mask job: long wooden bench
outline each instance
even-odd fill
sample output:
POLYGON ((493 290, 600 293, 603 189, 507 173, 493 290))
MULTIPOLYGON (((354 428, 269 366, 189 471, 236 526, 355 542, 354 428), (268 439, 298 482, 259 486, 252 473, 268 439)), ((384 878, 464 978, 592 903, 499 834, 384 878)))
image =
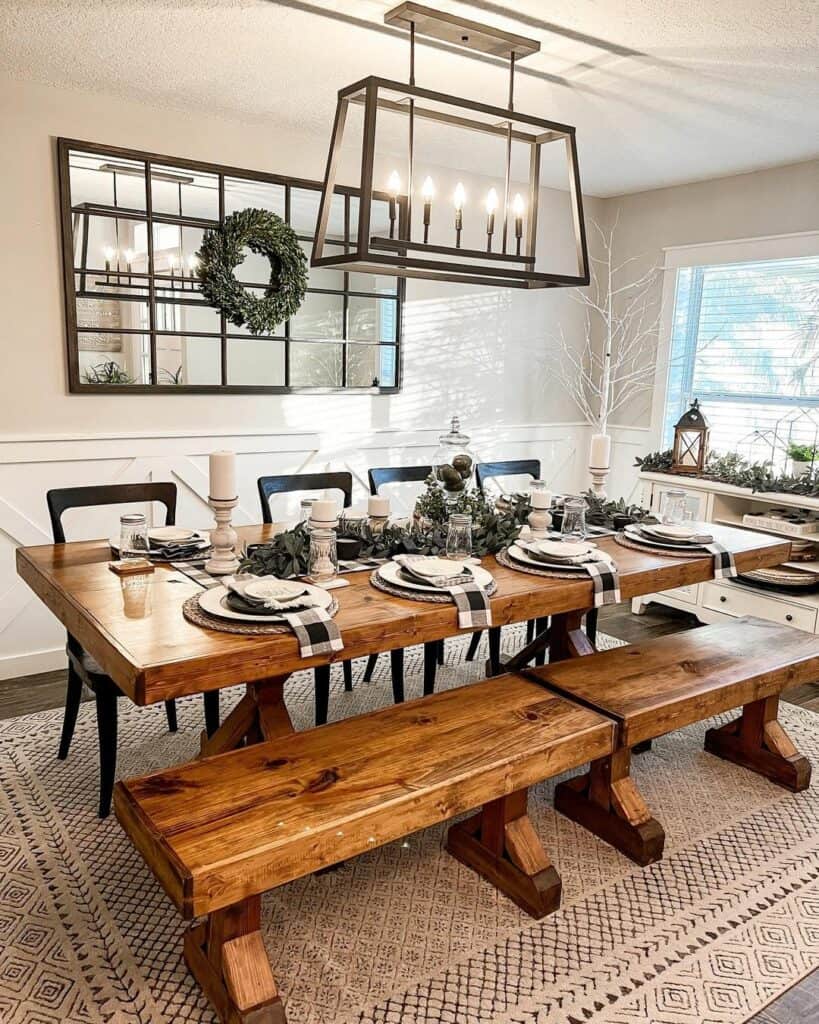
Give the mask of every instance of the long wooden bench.
POLYGON ((260 934, 260 895, 267 890, 477 807, 477 815, 450 827, 446 846, 452 855, 484 876, 535 918, 543 916, 559 906, 561 883, 527 817, 527 787, 564 771, 610 755, 615 747, 613 721, 517 676, 504 676, 373 713, 117 784, 113 802, 118 819, 185 919, 208 915, 185 934, 184 958, 223 1021, 279 1024, 286 1018, 260 934))
POLYGON ((761 774, 795 792, 808 787, 812 766, 800 755, 777 720, 779 695, 785 687, 819 679, 819 639, 812 634, 753 617, 704 627, 643 643, 526 670, 524 674, 563 696, 611 718, 617 725, 617 750, 591 763, 589 772, 557 786, 555 807, 643 865, 661 858, 665 832, 651 814, 629 773, 633 747, 711 716, 742 707, 742 716, 725 726, 707 730, 704 749, 761 774))

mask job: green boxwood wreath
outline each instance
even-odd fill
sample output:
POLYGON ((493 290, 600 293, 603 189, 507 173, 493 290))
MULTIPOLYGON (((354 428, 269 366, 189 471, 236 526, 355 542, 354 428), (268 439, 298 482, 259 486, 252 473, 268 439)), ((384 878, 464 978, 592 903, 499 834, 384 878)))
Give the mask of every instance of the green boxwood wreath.
POLYGON ((278 325, 294 315, 302 303, 307 285, 307 261, 296 234, 279 216, 267 210, 247 208, 228 215, 220 228, 206 229, 198 255, 198 274, 202 293, 210 304, 221 310, 229 322, 239 327, 246 326, 256 335, 273 333, 278 325), (243 250, 245 246, 254 252, 268 257, 271 267, 270 279, 262 297, 246 290, 236 279, 234 271, 244 260, 243 250))

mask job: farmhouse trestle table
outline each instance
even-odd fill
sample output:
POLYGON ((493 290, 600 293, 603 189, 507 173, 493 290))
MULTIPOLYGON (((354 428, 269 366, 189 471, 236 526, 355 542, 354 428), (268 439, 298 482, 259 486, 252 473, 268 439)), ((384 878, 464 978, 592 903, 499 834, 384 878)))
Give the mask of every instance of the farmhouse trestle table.
MULTIPOLYGON (((244 683, 248 692, 211 737, 202 736, 202 754, 214 754, 253 740, 271 739, 293 730, 282 696, 288 676, 298 670, 459 635, 455 605, 406 600, 375 590, 366 571, 347 575, 350 586, 334 591, 340 606, 336 619, 344 641, 344 649, 331 657, 301 658, 296 637, 290 634, 247 636, 207 630, 185 620, 181 604, 202 588, 170 565, 158 565, 150 577, 150 610, 141 618, 127 617, 121 589, 127 584, 107 568, 112 555, 106 540, 17 548, 17 572, 132 701, 140 706, 244 683)), ((593 651, 580 628, 583 614, 593 606, 592 579, 570 580, 546 578, 505 568, 489 556, 482 561, 499 584, 491 602, 494 625, 551 617, 548 639, 552 661, 593 651)), ((710 580, 714 577, 713 557, 704 554, 684 558, 666 557, 619 546, 612 537, 597 542, 617 563, 623 600, 710 580)), ((788 560, 791 545, 776 537, 728 527, 713 526, 714 537, 733 553, 740 573, 788 560)), ((238 532, 242 543, 258 543, 277 533, 276 524, 241 527, 238 532)), ((519 668, 520 656, 506 663, 506 668, 519 668)))

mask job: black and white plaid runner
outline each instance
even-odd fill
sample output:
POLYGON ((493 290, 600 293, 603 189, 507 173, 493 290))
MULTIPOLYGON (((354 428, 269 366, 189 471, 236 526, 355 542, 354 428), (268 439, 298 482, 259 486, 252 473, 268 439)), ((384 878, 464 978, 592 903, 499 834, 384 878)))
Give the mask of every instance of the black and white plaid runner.
POLYGON ((303 658, 313 657, 343 650, 344 645, 337 625, 323 608, 309 608, 299 612, 283 613, 283 617, 294 631, 300 646, 300 653, 303 658))
POLYGON ((339 559, 339 574, 352 573, 368 570, 371 571, 384 563, 388 559, 378 558, 373 558, 369 559, 364 558, 360 559, 339 559))
POLYGON ((583 567, 592 578, 594 589, 594 607, 598 608, 605 605, 619 603, 621 598, 618 572, 614 563, 608 561, 584 562, 583 567))
MULTIPOLYGON (((338 627, 326 611, 318 608, 308 608, 298 612, 283 613, 282 617, 294 632, 299 642, 301 656, 306 658, 343 650, 343 642, 338 627)), ((210 589, 223 585, 223 580, 208 573, 203 569, 197 568, 189 563, 171 563, 172 567, 187 576, 205 589, 210 589)))
POLYGON ((714 578, 719 579, 735 577, 738 575, 733 554, 720 543, 714 541, 710 543, 703 545, 704 549, 713 555, 714 567, 714 578))

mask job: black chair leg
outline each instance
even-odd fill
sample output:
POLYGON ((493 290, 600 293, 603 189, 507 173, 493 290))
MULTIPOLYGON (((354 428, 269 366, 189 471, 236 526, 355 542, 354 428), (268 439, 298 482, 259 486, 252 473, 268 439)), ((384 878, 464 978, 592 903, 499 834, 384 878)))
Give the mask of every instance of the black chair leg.
POLYGON ((220 690, 214 690, 203 693, 205 725, 207 736, 210 737, 218 730, 220 723, 220 690))
POLYGON ((483 631, 480 630, 473 633, 471 637, 469 645, 465 658, 465 660, 470 662, 473 661, 479 647, 483 631))
POLYGON ((114 690, 106 687, 99 690, 95 693, 99 748, 100 770, 100 785, 99 818, 105 818, 110 814, 112 794, 115 780, 117 749, 117 696, 114 690))
POLYGON ((527 646, 534 640, 535 634, 536 620, 531 619, 526 622, 526 640, 525 642, 527 646))
POLYGON ((350 660, 345 660, 342 664, 344 683, 344 690, 351 693, 353 689, 352 670, 352 664, 350 660))
POLYGON ((588 611, 585 618, 585 630, 589 641, 592 645, 596 645, 597 630, 598 622, 598 609, 595 608, 588 611))
POLYGON ((64 715, 58 754, 58 759, 65 760, 68 755, 75 728, 78 712, 82 697, 82 679, 69 661, 67 688, 64 715))
POLYGON ((316 727, 327 723, 329 704, 330 678, 330 665, 322 665, 314 669, 315 693, 315 721, 316 727))
POLYGON ((400 648, 390 651, 391 666, 392 686, 394 703, 398 704, 404 702, 404 650, 400 648))
POLYGON ((368 657, 363 677, 363 682, 370 682, 378 659, 378 654, 372 654, 368 657))
POLYGON ((178 731, 177 715, 175 701, 174 699, 164 701, 168 724, 168 728, 170 732, 174 733, 178 731))
POLYGON ((433 694, 435 687, 437 668, 439 663, 438 659, 439 653, 439 642, 430 642, 424 644, 424 661, 423 692, 425 696, 433 694))
MULTIPOLYGON (((549 617, 537 618, 535 621, 535 633, 539 634, 545 631, 549 626, 549 617)), ((543 666, 546 662, 546 650, 544 647, 535 657, 534 661, 536 666, 543 666)))
POLYGON ((492 675, 500 673, 501 626, 491 627, 488 632, 489 636, 489 665, 492 675))
POLYGON ((437 665, 444 665, 445 661, 445 642, 443 639, 437 642, 437 665))

